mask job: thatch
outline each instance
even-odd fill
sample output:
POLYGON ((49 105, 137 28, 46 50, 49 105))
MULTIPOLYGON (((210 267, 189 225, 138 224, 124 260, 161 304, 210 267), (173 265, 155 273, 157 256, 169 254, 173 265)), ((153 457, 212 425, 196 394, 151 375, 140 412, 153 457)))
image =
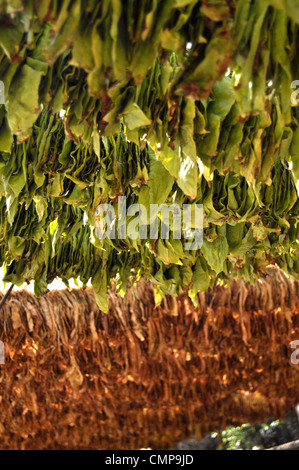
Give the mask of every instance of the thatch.
POLYGON ((142 282, 122 299, 113 292, 109 293, 109 314, 103 314, 97 307, 92 289, 53 291, 38 299, 26 291, 13 292, 0 313, 0 339, 5 343, 6 363, 0 367, 0 449, 134 449, 143 447, 166 448, 180 440, 194 434, 200 437, 206 432, 226 425, 265 419, 270 416, 281 417, 298 402, 299 365, 291 364, 290 342, 299 338, 299 311, 298 306, 299 284, 274 268, 269 268, 265 279, 258 281, 252 286, 234 280, 228 288, 218 286, 204 294, 198 294, 198 307, 194 306, 188 297, 166 297, 160 306, 154 308, 153 286, 142 282))

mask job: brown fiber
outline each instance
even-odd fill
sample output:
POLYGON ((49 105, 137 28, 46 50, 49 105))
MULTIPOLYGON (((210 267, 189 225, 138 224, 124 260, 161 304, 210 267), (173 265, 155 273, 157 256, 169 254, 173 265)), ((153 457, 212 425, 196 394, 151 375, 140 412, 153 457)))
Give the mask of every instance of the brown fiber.
POLYGON ((226 425, 265 420, 268 416, 281 417, 299 401, 299 366, 291 363, 291 341, 299 338, 299 284, 273 267, 268 269, 266 277, 252 285, 233 280, 229 288, 216 287, 205 294, 199 294, 197 308, 185 295, 176 298, 166 297, 159 307, 154 308, 153 288, 142 281, 122 299, 113 292, 109 294, 109 314, 104 314, 98 310, 92 289, 53 291, 39 299, 27 291, 13 292, 0 313, 0 339, 5 343, 6 363, 0 366, 0 449, 137 449, 143 447, 158 449, 171 447, 181 439, 195 435, 201 437, 206 432, 226 425))

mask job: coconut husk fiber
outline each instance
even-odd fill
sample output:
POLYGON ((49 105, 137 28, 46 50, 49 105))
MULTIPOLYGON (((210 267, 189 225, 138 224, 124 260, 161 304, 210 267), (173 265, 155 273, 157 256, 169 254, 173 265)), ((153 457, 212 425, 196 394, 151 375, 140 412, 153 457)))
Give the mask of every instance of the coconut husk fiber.
POLYGON ((242 281, 232 281, 229 287, 218 286, 198 295, 196 307, 187 296, 167 297, 155 308, 153 287, 144 281, 140 282, 122 298, 112 290, 109 294, 109 314, 104 314, 97 308, 92 288, 52 291, 38 299, 27 290, 13 292, 0 312, 0 338, 5 344, 5 364, 0 366, 0 449, 136 449, 144 447, 155 449, 171 448, 179 441, 194 435, 201 439, 205 433, 227 425, 266 420, 270 416, 281 418, 299 402, 299 366, 291 363, 291 341, 299 339, 299 284, 272 266, 264 278, 250 285, 242 281))

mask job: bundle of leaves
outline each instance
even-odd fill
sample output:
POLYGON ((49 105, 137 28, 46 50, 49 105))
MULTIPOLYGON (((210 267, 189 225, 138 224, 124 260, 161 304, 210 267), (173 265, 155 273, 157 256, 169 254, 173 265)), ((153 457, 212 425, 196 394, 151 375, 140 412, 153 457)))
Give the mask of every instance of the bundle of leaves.
POLYGON ((186 295, 166 296, 159 306, 155 307, 153 286, 143 280, 127 291, 123 299, 110 290, 108 297, 110 313, 105 314, 98 308, 92 288, 53 290, 40 298, 25 290, 13 291, 1 310, 0 321, 1 339, 5 345, 5 367, 1 366, 0 437, 0 449, 139 449, 146 446, 155 449, 169 449, 186 437, 194 434, 202 437, 210 430, 224 429, 231 424, 263 422, 271 415, 282 419, 286 411, 295 407, 298 400, 298 366, 289 359, 292 352, 290 343, 299 337, 299 282, 274 268, 268 268, 266 278, 257 280, 253 285, 234 279, 229 287, 218 286, 198 295, 197 308, 186 295))

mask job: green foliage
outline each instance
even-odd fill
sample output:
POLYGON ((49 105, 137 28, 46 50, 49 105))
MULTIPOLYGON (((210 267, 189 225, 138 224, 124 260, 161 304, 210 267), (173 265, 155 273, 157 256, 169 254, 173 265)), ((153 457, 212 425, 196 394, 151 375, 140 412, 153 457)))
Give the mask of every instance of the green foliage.
POLYGON ((91 278, 100 307, 107 311, 106 289, 115 278, 119 291, 123 291, 126 281, 146 277, 157 285, 157 296, 187 291, 195 301, 198 290, 205 290, 217 280, 228 281, 231 275, 251 280, 260 274, 267 265, 275 263, 287 272, 298 278, 298 198, 296 180, 299 176, 298 107, 292 98, 292 82, 298 78, 299 11, 296 1, 215 1, 177 0, 140 2, 139 0, 36 2, 18 0, 13 2, 0 1, 0 78, 5 84, 5 105, 0 106, 0 262, 6 266, 5 280, 20 284, 35 278, 35 293, 42 294, 57 275, 67 282, 71 277, 80 278, 85 285, 91 278), (96 208, 101 203, 113 204, 117 213, 118 196, 127 196, 127 206, 138 202, 146 205, 167 203, 204 205, 204 242, 200 252, 184 250, 183 243, 171 234, 169 240, 98 239, 96 231, 96 208), (58 117, 61 109, 67 111, 63 117, 58 117))

